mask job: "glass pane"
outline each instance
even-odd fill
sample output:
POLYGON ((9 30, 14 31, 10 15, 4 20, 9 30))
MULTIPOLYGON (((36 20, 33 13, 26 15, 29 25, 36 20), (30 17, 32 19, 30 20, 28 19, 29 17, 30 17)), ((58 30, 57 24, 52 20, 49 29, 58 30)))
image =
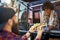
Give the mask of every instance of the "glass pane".
POLYGON ((22 30, 28 30, 28 17, 27 6, 26 8, 27 4, 28 3, 23 2, 23 5, 21 2, 20 7, 19 19, 19 29, 22 30), (25 5, 26 5, 26 6, 25 7, 25 5))

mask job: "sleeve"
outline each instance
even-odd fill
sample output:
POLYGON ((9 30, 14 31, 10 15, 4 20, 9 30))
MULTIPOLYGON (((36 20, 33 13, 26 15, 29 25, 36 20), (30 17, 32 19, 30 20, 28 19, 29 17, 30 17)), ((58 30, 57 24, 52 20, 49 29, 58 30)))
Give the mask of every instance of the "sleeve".
POLYGON ((49 26, 54 26, 54 27, 58 26, 58 19, 57 14, 54 10, 54 13, 53 11, 51 15, 53 16, 50 17, 49 26))
POLYGON ((53 26, 54 18, 53 14, 54 16, 54 12, 51 12, 49 20, 49 24, 47 25, 52 26, 53 26))
POLYGON ((58 17, 56 12, 54 12, 54 16, 53 25, 55 27, 59 27, 59 22, 58 17))
POLYGON ((43 10, 41 14, 40 12, 40 23, 44 23, 45 22, 44 17, 44 12, 43 10))
POLYGON ((26 35, 23 35, 21 39, 22 40, 27 40, 28 39, 26 35))

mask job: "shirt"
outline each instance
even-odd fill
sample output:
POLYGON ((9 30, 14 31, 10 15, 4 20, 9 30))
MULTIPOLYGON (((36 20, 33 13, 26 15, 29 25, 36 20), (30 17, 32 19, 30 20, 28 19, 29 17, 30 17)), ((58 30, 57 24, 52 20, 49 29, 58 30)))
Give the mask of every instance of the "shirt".
POLYGON ((57 14, 54 10, 52 10, 50 16, 48 20, 45 19, 46 16, 44 15, 44 11, 42 11, 41 16, 41 23, 46 23, 48 24, 46 25, 53 26, 55 27, 53 28, 58 28, 59 30, 59 22, 57 14), (48 22, 49 23, 47 23, 47 22, 48 22))
MULTIPOLYGON (((20 36, 17 35, 11 32, 10 32, 3 30, 1 31, 0 32, 0 40, 27 40, 28 39, 26 35, 20 36)), ((37 38, 36 38, 35 40, 41 40, 37 38)))
POLYGON ((23 37, 22 37, 15 34, 11 32, 5 31, 4 30, 0 32, 0 40, 27 40, 27 38, 25 34, 23 37))

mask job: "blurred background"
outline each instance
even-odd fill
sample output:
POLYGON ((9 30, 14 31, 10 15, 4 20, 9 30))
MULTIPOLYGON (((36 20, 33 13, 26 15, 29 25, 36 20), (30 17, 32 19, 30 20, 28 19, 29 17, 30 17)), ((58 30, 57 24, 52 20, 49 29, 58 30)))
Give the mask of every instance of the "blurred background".
MULTIPOLYGON (((1 6, 13 8, 17 14, 18 16, 19 25, 18 23, 19 27, 18 25, 20 31, 22 32, 24 32, 28 31, 31 26, 37 23, 37 24, 40 23, 41 23, 41 21, 40 16, 42 15, 40 15, 43 10, 42 11, 42 6, 44 2, 49 1, 52 3, 53 3, 55 11, 56 11, 59 19, 59 24, 60 22, 60 0, 0 0, 0 6, 3 7, 1 6), (22 30, 23 31, 21 31, 21 30, 22 30)), ((54 38, 56 36, 60 37, 60 29, 58 30, 54 30, 50 31, 52 32, 51 36, 52 34, 54 38), (53 34, 54 33, 56 34, 53 34)), ((31 39, 32 40, 33 40, 32 36, 31 39)), ((33 36, 34 38, 34 35, 33 36)))
MULTIPOLYGON (((9 7, 13 8, 16 12, 17 14, 18 12, 17 16, 18 15, 19 22, 19 26, 21 30, 27 30, 31 27, 27 27, 30 26, 31 26, 35 23, 40 23, 41 22, 40 17, 40 15, 43 10, 42 11, 42 6, 44 2, 49 1, 52 3, 53 3, 54 6, 57 13, 58 13, 58 18, 59 16, 60 17, 59 15, 60 11, 60 0, 0 0, 0 6, 9 7), (38 20, 38 21, 37 22, 37 20, 38 20), (27 28, 28 29, 26 29, 26 28, 27 28)), ((59 18, 59 19, 60 19, 60 18, 59 18)))

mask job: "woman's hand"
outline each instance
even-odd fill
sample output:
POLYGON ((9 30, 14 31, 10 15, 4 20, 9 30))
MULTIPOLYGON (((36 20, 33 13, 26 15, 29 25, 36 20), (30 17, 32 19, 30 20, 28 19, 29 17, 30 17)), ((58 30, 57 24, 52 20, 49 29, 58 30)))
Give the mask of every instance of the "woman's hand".
POLYGON ((36 26, 32 26, 26 34, 27 38, 31 35, 30 34, 36 31, 36 26))

